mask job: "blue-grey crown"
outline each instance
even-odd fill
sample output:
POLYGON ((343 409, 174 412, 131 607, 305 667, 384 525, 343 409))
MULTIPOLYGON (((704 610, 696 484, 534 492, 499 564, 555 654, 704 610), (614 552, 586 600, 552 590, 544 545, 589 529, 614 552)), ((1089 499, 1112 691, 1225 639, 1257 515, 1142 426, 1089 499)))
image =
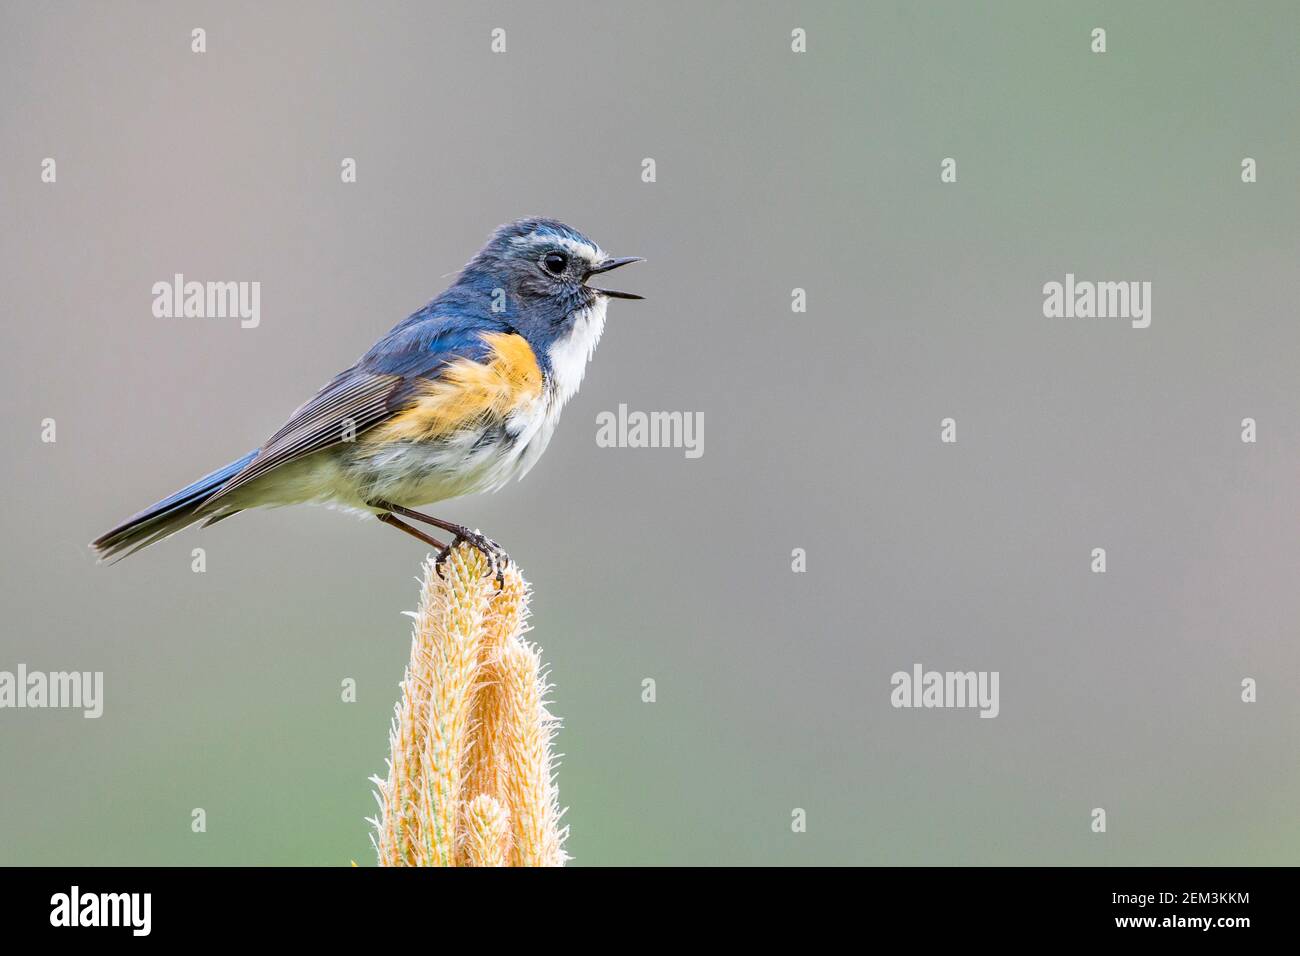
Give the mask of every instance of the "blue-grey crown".
POLYGON ((572 242, 598 248, 594 242, 577 230, 556 219, 543 217, 529 217, 519 219, 501 226, 496 230, 485 248, 504 249, 510 242, 530 237, 543 241, 572 242))

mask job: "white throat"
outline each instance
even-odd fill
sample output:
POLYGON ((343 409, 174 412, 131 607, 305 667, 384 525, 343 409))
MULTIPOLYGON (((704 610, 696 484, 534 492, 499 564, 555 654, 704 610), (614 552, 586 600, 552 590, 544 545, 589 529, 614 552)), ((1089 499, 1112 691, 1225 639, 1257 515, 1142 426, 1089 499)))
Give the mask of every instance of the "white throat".
POLYGON ((600 295, 590 306, 577 312, 571 329, 565 337, 556 340, 548 349, 554 390, 553 394, 557 409, 562 406, 578 391, 588 363, 592 356, 605 326, 607 299, 600 295))

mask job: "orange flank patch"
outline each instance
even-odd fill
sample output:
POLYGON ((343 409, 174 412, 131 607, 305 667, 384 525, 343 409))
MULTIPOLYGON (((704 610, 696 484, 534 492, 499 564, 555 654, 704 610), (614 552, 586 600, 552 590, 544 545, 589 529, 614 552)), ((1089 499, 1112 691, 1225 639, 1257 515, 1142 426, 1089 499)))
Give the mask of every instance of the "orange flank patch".
POLYGON ((503 418, 512 411, 537 399, 542 392, 543 376, 531 347, 522 336, 513 333, 491 332, 482 336, 492 353, 486 363, 464 358, 447 365, 436 379, 427 380, 411 406, 365 434, 365 439, 375 441, 431 441, 448 435, 477 422, 503 418))

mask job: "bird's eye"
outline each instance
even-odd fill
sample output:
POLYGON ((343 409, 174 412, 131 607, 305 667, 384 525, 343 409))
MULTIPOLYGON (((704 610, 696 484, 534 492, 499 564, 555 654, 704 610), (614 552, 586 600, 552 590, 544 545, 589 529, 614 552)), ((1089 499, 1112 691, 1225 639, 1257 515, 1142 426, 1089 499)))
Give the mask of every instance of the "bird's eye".
POLYGON ((568 263, 567 257, 560 253, 551 252, 545 255, 542 261, 543 266, 547 271, 553 275, 558 276, 564 273, 568 263))

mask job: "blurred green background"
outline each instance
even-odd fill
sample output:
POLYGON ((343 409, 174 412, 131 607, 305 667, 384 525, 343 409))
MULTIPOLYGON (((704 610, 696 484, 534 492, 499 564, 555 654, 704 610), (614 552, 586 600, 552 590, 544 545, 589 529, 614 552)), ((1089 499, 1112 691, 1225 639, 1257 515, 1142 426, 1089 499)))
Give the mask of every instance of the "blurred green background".
POLYGON ((257 513, 172 539, 113 567, 96 567, 85 543, 137 509, 260 443, 305 397, 438 291, 498 223, 530 213, 562 217, 615 253, 648 257, 624 283, 648 301, 614 304, 604 341, 545 458, 522 485, 429 510, 483 529, 508 548, 535 586, 534 633, 552 670, 570 850, 577 864, 1294 864, 1300 861, 1297 422, 1300 16, 1295 3, 1176 3, 26 4, 0 7, 0 253, 5 428, 1 669, 103 670, 106 713, 0 710, 0 864, 369 864, 370 774, 382 771, 423 550, 394 532, 319 508, 257 513), (912 666, 1001 672, 1001 715, 891 709, 889 675, 912 666), (1153 282, 1153 324, 1042 318, 1042 287, 1065 276, 1153 282), (150 286, 178 271, 195 280, 260 280, 262 324, 154 318, 150 286), (618 408, 704 412, 704 454, 596 447, 596 414, 618 408), (939 444, 939 419, 957 418, 959 444, 939 444), (1087 572, 1095 546, 1108 548, 1108 574, 1087 572), (1259 421, 1259 444, 1238 441, 1244 416, 1259 421), (1108 833, 1090 833, 1090 809, 1107 808, 1108 833), (957 158, 958 183, 939 183, 939 162, 957 158), (1259 680, 1258 704, 1238 700, 1245 676, 1259 680), (791 288, 807 289, 808 313, 790 313, 791 288), (1240 182, 1242 157, 1258 160, 1259 182, 1240 182), (190 53, 191 28, 207 30, 208 53, 190 53), (808 549, 808 573, 790 572, 793 547, 808 549), (488 51, 493 27, 507 29, 507 53, 488 51), (57 159, 58 183, 40 182, 42 158, 57 159), (340 183, 342 158, 357 159, 358 182, 340 183), (1096 26, 1107 29, 1108 53, 1088 51, 1096 26), (656 158, 657 183, 640 182, 642 158, 656 158), (790 52, 792 28, 807 30, 807 53, 790 52), (207 833, 190 832, 193 807, 206 809, 207 833), (45 417, 57 419, 57 444, 40 442, 45 417), (807 810, 807 833, 791 833, 792 809, 807 810), (206 549, 207 573, 191 572, 193 547, 206 549))

